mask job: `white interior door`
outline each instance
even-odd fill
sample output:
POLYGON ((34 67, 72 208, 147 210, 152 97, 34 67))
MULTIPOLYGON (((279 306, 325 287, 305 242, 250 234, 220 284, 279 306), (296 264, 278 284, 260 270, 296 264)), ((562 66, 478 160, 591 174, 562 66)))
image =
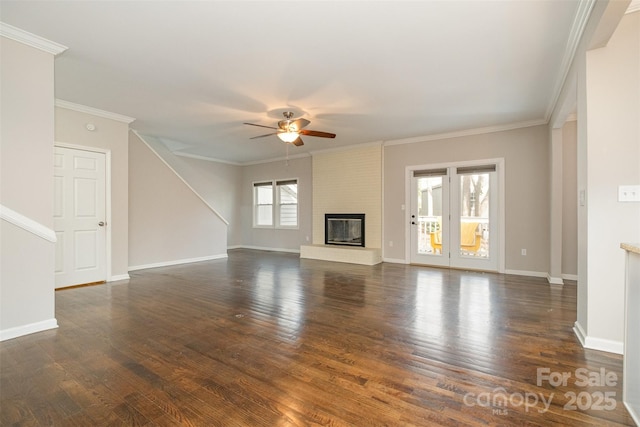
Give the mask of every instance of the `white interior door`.
POLYGON ((410 262, 415 264, 494 271, 498 271, 501 239, 499 237, 501 228, 499 210, 499 198, 497 164, 483 164, 458 166, 454 165, 427 167, 410 171, 410 262))
POLYGON ((59 288, 102 281, 106 281, 106 154, 60 147, 55 147, 54 156, 55 205, 54 212, 54 228, 57 235, 55 269, 55 287, 59 288))

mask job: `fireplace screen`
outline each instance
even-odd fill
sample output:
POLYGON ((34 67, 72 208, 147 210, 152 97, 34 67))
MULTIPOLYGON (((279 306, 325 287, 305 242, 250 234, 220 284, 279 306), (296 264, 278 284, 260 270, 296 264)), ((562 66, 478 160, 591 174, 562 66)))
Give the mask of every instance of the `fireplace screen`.
POLYGON ((365 247, 365 214, 325 214, 325 244, 356 246, 365 247))

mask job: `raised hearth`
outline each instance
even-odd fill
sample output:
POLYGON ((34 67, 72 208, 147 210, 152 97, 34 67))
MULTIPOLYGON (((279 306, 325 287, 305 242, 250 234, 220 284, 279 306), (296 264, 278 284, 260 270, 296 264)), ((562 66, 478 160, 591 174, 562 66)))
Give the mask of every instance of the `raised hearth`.
POLYGON ((300 258, 305 259, 313 259, 337 262, 366 265, 375 265, 382 262, 381 249, 377 248, 370 248, 354 247, 334 245, 303 245, 300 249, 300 258))

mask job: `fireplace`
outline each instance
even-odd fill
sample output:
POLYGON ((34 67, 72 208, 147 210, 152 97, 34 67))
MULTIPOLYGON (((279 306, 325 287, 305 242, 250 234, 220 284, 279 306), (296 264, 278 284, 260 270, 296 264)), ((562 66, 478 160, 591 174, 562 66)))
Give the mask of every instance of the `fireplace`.
POLYGON ((325 244, 332 245, 337 245, 365 247, 365 214, 325 214, 325 244))

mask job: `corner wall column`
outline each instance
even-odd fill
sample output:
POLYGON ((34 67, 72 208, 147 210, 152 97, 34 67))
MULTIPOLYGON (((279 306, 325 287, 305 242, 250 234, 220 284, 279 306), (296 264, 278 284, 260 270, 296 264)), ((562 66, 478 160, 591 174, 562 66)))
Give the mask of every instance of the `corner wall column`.
POLYGON ((563 193, 563 138, 562 127, 559 128, 550 128, 550 148, 549 152, 550 160, 550 175, 549 186, 550 208, 550 230, 549 243, 550 247, 549 254, 549 270, 547 278, 549 283, 553 285, 563 285, 562 272, 562 231, 563 211, 562 207, 563 193))

